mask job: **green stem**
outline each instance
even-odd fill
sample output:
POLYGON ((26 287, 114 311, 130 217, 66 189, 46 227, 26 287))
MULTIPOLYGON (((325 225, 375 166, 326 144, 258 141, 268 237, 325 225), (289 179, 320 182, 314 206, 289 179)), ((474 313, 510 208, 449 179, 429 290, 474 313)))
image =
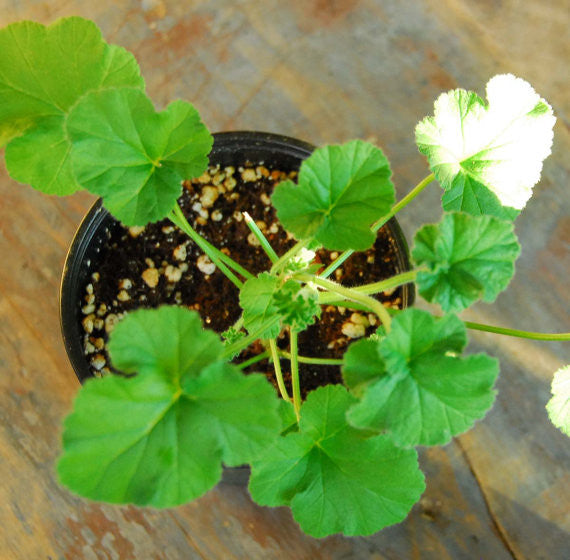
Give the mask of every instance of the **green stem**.
MULTIPOLYGON (((350 289, 363 294, 371 295, 396 288, 402 285, 415 281, 417 276, 418 270, 411 270, 381 281, 350 288, 350 289)), ((319 293, 319 304, 329 304, 338 300, 338 296, 328 293, 319 293)))
POLYGON ((547 341, 563 341, 570 340, 570 333, 543 333, 520 330, 507 328, 499 327, 467 321, 463 321, 467 328, 482 331, 522 338, 547 341))
POLYGON ((368 306, 378 317, 384 326, 387 333, 390 332, 391 322, 391 318, 385 307, 378 301, 370 296, 358 292, 351 288, 347 288, 341 285, 319 276, 313 276, 306 274, 300 274, 296 277, 306 282, 311 282, 345 298, 368 306))
MULTIPOLYGON (((389 213, 382 217, 371 226, 372 231, 376 232, 390 219, 398 212, 408 204, 428 185, 436 178, 433 173, 426 177, 411 190, 406 196, 393 206, 389 213)), ((320 276, 325 278, 329 276, 351 256, 355 252, 352 250, 345 251, 336 259, 322 272, 320 276)))
POLYGON ((243 338, 225 347, 222 353, 222 358, 228 358, 234 354, 239 352, 260 338, 264 332, 280 322, 280 316, 274 316, 272 319, 264 323, 256 330, 252 332, 243 338))
MULTIPOLYGON (((324 297, 325 295, 329 296, 324 304, 353 310, 358 311, 369 313, 374 312, 368 306, 342 298, 337 295, 336 296, 328 293, 329 292, 319 292, 319 296, 322 294, 324 297)), ((317 303, 322 304, 320 297, 317 303)))
POLYGON ((272 274, 280 271, 287 262, 303 249, 310 240, 300 240, 290 249, 277 260, 272 266, 270 272, 272 274))
MULTIPOLYGON (((342 365, 344 360, 340 359, 316 358, 302 356, 298 355, 296 360, 300 363, 312 364, 317 365, 342 365)), ((292 357, 291 353, 282 350, 278 350, 279 355, 290 360, 292 357)))
POLYGON ((256 237, 260 243, 261 246, 273 264, 280 259, 277 254, 271 246, 269 242, 259 228, 255 222, 247 212, 242 212, 244 218, 247 225, 251 231, 256 237))
POLYGON ((260 361, 269 357, 269 352, 265 351, 247 360, 235 365, 240 369, 244 369, 260 361))
POLYGON ((271 339, 267 342, 269 342, 270 352, 272 360, 276 378, 279 390, 283 399, 288 402, 292 402, 291 401, 284 383, 280 362, 278 352, 276 341, 275 339, 271 339))
POLYGON ((241 288, 242 282, 229 270, 228 266, 246 279, 253 278, 253 275, 243 267, 212 245, 195 231, 189 223, 183 213, 178 203, 169 217, 172 222, 189 236, 208 256, 217 267, 239 288, 241 288))
POLYGON ((290 328, 290 342, 291 356, 290 360, 293 396, 293 405, 298 422, 300 418, 301 397, 300 392, 298 361, 298 333, 294 328, 290 328))

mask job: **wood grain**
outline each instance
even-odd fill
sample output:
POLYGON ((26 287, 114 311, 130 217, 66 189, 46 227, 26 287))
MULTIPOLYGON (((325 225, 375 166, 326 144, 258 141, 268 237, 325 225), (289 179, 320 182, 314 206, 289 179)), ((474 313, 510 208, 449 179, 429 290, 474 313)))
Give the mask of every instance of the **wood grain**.
MULTIPOLYGON (((67 361, 59 332, 58 283, 67 247, 81 218, 94 199, 85 193, 58 200, 14 183, 0 166, 0 368, 1 405, 0 456, 0 559, 31 559, 280 559, 559 559, 568 558, 570 441, 548 423, 544 409, 553 371, 570 360, 570 345, 513 340, 473 332, 471 351, 487 351, 502 360, 498 399, 488 418, 444 448, 421 450, 421 464, 427 479, 427 492, 406 521, 371 537, 312 539, 302 534, 286 508, 268 509, 253 504, 244 487, 224 483, 195 503, 169 511, 111 507, 77 499, 58 485, 53 466, 60 447, 60 424, 79 385, 67 361)), ((178 2, 161 0, 88 2, 77 0, 30 1, 0 0, 0 26, 25 17, 45 23, 72 13, 96 20, 107 38, 133 51, 141 64, 149 92, 159 107, 180 96, 195 103, 211 130, 256 129, 292 135, 317 144, 359 138, 376 139, 391 160, 399 196, 426 174, 425 162, 415 149, 412 132, 417 121, 431 111, 433 100, 441 91, 458 86, 483 91, 485 82, 495 73, 512 72, 529 80, 553 106, 558 118, 552 157, 547 160, 537 195, 516 223, 523 250, 514 282, 493 306, 479 305, 464 315, 472 320, 543 331, 569 331, 570 236, 568 63, 568 4, 562 0, 534 3, 452 0, 396 2, 375 0, 207 1, 178 2)), ((435 186, 402 213, 401 222, 410 237, 421 222, 438 219, 440 193, 435 186)))

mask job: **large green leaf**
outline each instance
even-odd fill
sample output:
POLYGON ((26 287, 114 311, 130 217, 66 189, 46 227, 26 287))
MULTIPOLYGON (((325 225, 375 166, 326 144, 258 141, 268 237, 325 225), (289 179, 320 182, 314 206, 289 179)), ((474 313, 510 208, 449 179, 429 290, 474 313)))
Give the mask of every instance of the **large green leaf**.
POLYGON ((72 142, 71 156, 73 169, 79 183, 91 192, 103 197, 105 206, 114 216, 127 225, 142 225, 162 219, 172 210, 182 190, 181 180, 198 176, 206 169, 213 140, 194 107, 188 103, 180 100, 172 102, 163 112, 156 112, 150 99, 142 91, 126 88, 116 88, 88 94, 81 99, 70 112, 67 119, 67 129, 72 142))
POLYGON ((521 251, 512 224, 486 215, 477 216, 461 213, 445 214, 440 224, 424 226, 416 233, 412 255, 417 265, 427 267, 428 271, 419 271, 417 278, 417 283, 420 294, 429 301, 439 303, 445 311, 461 311, 479 299, 489 302, 494 301, 498 294, 507 287, 514 273, 514 262, 521 251))
POLYGON ((139 88, 145 87, 134 55, 119 47, 106 44, 94 22, 77 17, 72 17, 59 20, 48 27, 28 20, 12 24, 0 30, 0 146, 10 142, 6 149, 6 162, 9 173, 16 180, 48 193, 61 195, 70 194, 80 188, 71 171, 69 159, 70 143, 65 133, 64 118, 71 108, 86 92, 104 88, 124 86, 139 88))
POLYGON ((521 210, 532 195, 532 189, 539 180, 543 161, 550 153, 555 119, 550 106, 523 80, 508 74, 493 77, 486 86, 488 105, 475 93, 457 89, 441 95, 435 102, 433 117, 427 117, 416 126, 416 142, 421 153, 427 156, 431 168, 443 188, 454 191, 443 198, 444 209, 489 214, 515 219, 517 212, 512 209, 521 210))
MULTIPOLYGON (((369 348, 364 366, 370 370, 376 367, 376 380, 369 381, 361 401, 352 408, 348 415, 349 422, 358 427, 390 432, 398 446, 444 445, 454 436, 471 428, 476 419, 482 418, 493 403, 495 394, 492 388, 498 374, 498 361, 484 354, 474 355, 463 358, 459 356, 466 343, 465 326, 455 315, 448 315, 436 321, 428 312, 410 308, 393 319, 391 332, 381 341, 366 341, 367 346, 377 345, 378 358, 369 348)), ((351 346, 345 355, 346 364, 353 369, 358 367, 357 363, 359 348, 351 346)))
POLYGON ((272 197, 272 201, 277 210, 277 215, 284 227, 299 239, 314 238, 327 249, 342 250, 348 249, 365 250, 373 244, 376 235, 369 229, 373 222, 389 212, 394 202, 394 188, 390 180, 391 173, 388 161, 380 149, 369 143, 356 140, 342 145, 327 146, 318 149, 302 163, 297 185, 291 181, 286 181, 277 186, 272 197))
POLYGON ((155 310, 139 310, 128 315, 114 330, 111 336, 110 349, 113 365, 127 373, 138 372, 135 376, 127 378, 114 375, 87 381, 76 398, 73 411, 66 419, 63 437, 64 453, 57 466, 61 482, 83 497, 110 502, 169 507, 187 502, 203 494, 220 480, 222 463, 233 466, 249 462, 274 441, 282 428, 277 395, 264 377, 256 374, 245 376, 232 366, 219 360, 223 347, 215 333, 202 330, 199 315, 184 308, 164 307, 155 310))
POLYGON ((304 532, 317 538, 340 532, 346 535, 368 535, 404 519, 414 503, 419 499, 424 489, 423 475, 419 469, 415 450, 397 448, 387 436, 364 437, 361 431, 350 427, 345 420, 346 410, 357 401, 341 386, 328 385, 311 392, 302 406, 299 431, 282 437, 253 463, 249 489, 254 500, 260 504, 272 506, 290 505, 294 517, 304 532))
POLYGON ((570 365, 561 368, 555 372, 551 385, 552 397, 547 404, 546 408, 551 422, 570 438, 570 365))

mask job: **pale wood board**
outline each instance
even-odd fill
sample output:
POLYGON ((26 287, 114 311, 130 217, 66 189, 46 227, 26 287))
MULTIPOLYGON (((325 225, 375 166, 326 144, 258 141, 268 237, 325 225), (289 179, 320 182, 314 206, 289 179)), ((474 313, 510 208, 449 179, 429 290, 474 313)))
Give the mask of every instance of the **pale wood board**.
MULTIPOLYGON (((473 333, 471 351, 488 351, 502 360, 497 403, 484 421, 443 449, 424 449, 419 453, 427 481, 427 492, 406 521, 371 537, 313 539, 302 534, 286 508, 270 509, 254 505, 243 487, 223 484, 196 502, 169 512, 97 505, 73 496, 57 484, 53 466, 60 448, 60 425, 79 386, 60 342, 58 311, 59 279, 68 244, 93 197, 84 193, 61 200, 45 196, 12 181, 0 166, 0 359, 1 375, 0 490, 0 559, 7 559, 309 559, 561 559, 569 557, 569 441, 547 421, 545 410, 552 373, 570 360, 569 344, 531 342, 473 333)), ((0 26, 26 17, 45 23, 73 14, 95 19, 107 39, 134 51, 143 70, 149 93, 159 108, 179 97, 193 101, 211 130, 263 130, 290 135, 317 144, 360 138, 376 139, 391 160, 400 197, 427 173, 424 160, 416 151, 412 133, 417 120, 430 113, 438 93, 457 86, 478 90, 483 96, 485 82, 495 73, 512 72, 529 80, 553 106, 558 118, 552 156, 547 160, 537 194, 517 222, 516 230, 523 247, 515 280, 494 306, 478 305, 464 316, 474 320, 541 331, 569 331, 570 226, 568 97, 569 7, 564 0, 543 2, 432 0, 401 2, 372 0, 212 1, 32 1, 0 0, 0 26)), ((401 214, 401 222, 410 239, 421 222, 438 219, 440 190, 435 186, 401 214)))

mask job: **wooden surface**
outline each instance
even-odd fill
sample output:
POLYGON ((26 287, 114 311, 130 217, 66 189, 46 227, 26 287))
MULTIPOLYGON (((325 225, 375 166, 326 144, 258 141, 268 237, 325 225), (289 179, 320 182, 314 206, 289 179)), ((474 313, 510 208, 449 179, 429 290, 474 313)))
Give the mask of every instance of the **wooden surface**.
MULTIPOLYGON (((427 476, 427 492, 406 521, 371 537, 312 539, 302 534, 286 509, 261 508, 252 503, 245 488, 223 484, 195 503, 168 512, 102 506, 76 498, 57 485, 53 466, 60 447, 60 424, 78 387, 60 339, 58 314, 58 282, 68 244, 92 197, 83 193, 60 201, 16 185, 0 166, 0 364, 1 370, 0 492, 0 560, 293 559, 568 559, 570 440, 549 424, 544 409, 553 372, 570 360, 570 344, 527 342, 473 332, 471 349, 491 352, 502 360, 497 403, 485 420, 444 448, 421 450, 421 465, 427 476)), ((460 86, 484 92, 484 84, 493 73, 512 72, 529 80, 553 106, 557 117, 553 154, 547 161, 537 195, 516 223, 523 249, 515 280, 494 306, 479 305, 465 315, 474 320, 542 331, 569 331, 570 238, 568 48, 568 0, 535 2, 444 0, 385 1, 375 0, 230 0, 160 1, 0 0, 0 26, 27 17, 47 24, 60 16, 76 14, 96 20, 107 39, 133 51, 141 64, 150 94, 159 107, 179 96, 194 102, 211 130, 256 129, 288 134, 316 144, 375 137, 392 162, 399 197, 428 173, 413 141, 413 125, 432 110, 432 102, 441 91, 460 86)), ((401 223, 410 237, 421 222, 438 219, 440 192, 435 184, 401 214, 401 223)))

